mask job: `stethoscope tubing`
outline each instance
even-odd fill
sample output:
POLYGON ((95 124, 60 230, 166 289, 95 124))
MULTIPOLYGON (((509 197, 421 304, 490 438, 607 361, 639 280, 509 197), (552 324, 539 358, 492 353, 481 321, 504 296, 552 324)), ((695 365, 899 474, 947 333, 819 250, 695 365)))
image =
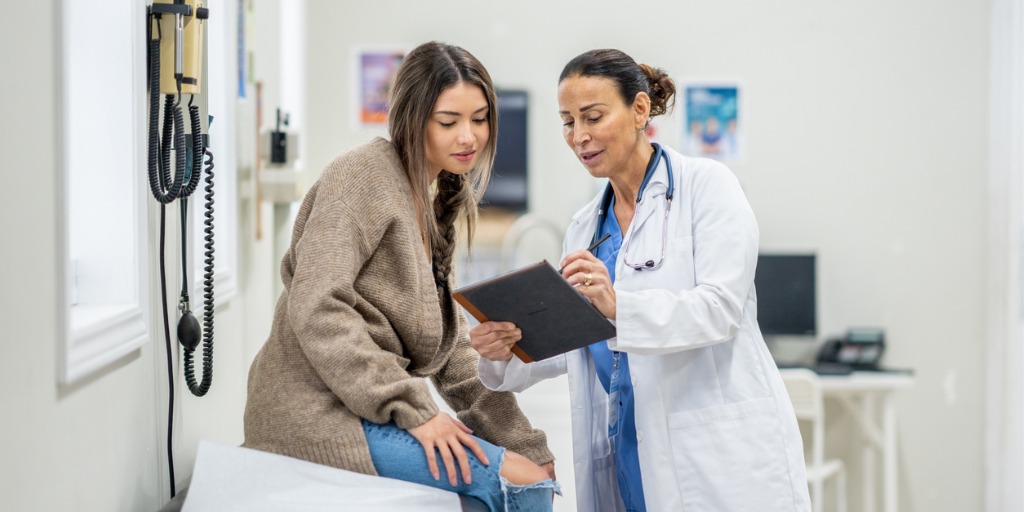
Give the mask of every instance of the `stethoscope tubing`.
MULTIPOLYGON (((671 160, 660 144, 652 143, 655 153, 655 157, 645 172, 645 177, 637 194, 637 203, 641 201, 643 191, 662 160, 666 162, 668 185, 666 193, 666 216, 663 228, 663 239, 667 234, 667 216, 671 208, 674 191, 674 175, 671 160)), ((606 187, 598 212, 597 226, 592 239, 592 243, 596 241, 608 214, 613 192, 610 182, 606 187)), ((661 260, 663 260, 665 250, 663 241, 661 260)), ((632 229, 632 223, 627 235, 631 239, 632 229)), ((639 271, 646 267, 638 268, 634 267, 639 271)))

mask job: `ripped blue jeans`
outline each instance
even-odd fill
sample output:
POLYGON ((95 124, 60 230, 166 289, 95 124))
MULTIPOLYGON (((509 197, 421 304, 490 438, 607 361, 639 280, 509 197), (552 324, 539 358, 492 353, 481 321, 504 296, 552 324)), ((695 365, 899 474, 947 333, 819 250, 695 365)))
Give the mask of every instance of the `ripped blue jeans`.
POLYGON ((461 471, 457 479, 458 485, 454 487, 450 485, 443 461, 437 456, 440 478, 436 481, 430 473, 423 447, 413 436, 393 423, 378 424, 362 420, 374 468, 380 476, 416 483, 474 498, 486 505, 491 512, 548 512, 552 510, 553 493, 560 493, 557 483, 547 480, 532 485, 513 485, 499 474, 506 449, 474 436, 492 464, 485 466, 468 448, 466 451, 471 471, 472 483, 467 485, 462 479, 461 471))

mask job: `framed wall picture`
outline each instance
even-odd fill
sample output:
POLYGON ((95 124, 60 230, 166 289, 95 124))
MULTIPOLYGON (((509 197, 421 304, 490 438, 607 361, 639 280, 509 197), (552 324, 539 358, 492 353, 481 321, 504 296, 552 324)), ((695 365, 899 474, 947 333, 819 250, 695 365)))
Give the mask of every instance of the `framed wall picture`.
POLYGON ((407 52, 405 47, 393 47, 357 48, 354 53, 354 71, 352 75, 355 81, 352 85, 355 107, 355 123, 358 127, 369 128, 384 128, 387 122, 387 100, 390 88, 398 68, 407 52))
POLYGON ((684 84, 683 147, 683 152, 690 156, 711 158, 723 161, 736 162, 742 160, 743 150, 742 113, 741 102, 742 96, 741 87, 737 81, 731 80, 706 81, 689 81, 684 84))

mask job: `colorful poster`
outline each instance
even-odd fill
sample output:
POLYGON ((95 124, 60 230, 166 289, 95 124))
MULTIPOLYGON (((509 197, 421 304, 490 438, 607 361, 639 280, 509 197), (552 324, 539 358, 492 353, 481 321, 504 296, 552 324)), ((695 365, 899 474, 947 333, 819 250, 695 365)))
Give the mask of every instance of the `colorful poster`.
POLYGON ((714 158, 718 160, 736 162, 740 160, 742 155, 742 139, 740 111, 740 86, 734 82, 698 83, 687 83, 684 88, 685 100, 684 131, 684 153, 690 156, 714 158))
POLYGON ((375 126, 387 124, 387 100, 390 87, 399 66, 404 58, 405 50, 394 50, 364 50, 357 52, 358 66, 358 72, 359 122, 364 126, 375 126))

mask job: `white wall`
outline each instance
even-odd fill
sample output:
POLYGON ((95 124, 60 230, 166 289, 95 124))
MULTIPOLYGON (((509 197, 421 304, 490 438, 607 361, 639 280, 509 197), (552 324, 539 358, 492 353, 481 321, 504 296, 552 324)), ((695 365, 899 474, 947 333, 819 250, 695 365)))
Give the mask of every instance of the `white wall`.
POLYGON ((1022 287, 1024 219, 1024 89, 1024 0, 992 0, 992 47, 990 156, 990 236, 989 281, 991 296, 988 313, 990 321, 987 379, 986 471, 991 476, 986 483, 986 510, 1024 510, 1024 491, 1019 484, 1024 478, 1024 346, 1024 291, 1022 287))
MULTIPOLYGON (((971 0, 824 2, 805 1, 645 2, 642 9, 617 2, 548 2, 526 0, 497 7, 472 1, 355 3, 308 1, 308 114, 308 171, 314 174, 333 156, 367 139, 372 133, 352 128, 350 58, 354 45, 413 45, 436 38, 468 48, 487 66, 498 86, 526 88, 530 93, 531 202, 534 212, 562 225, 589 198, 594 185, 562 143, 555 94, 557 75, 570 58, 593 47, 618 47, 643 62, 665 68, 674 78, 735 77, 745 86, 746 160, 735 168, 758 215, 764 249, 812 249, 819 254, 821 337, 838 334, 851 326, 882 326, 889 340, 888 366, 915 368, 917 387, 900 395, 901 511, 962 511, 982 508, 985 302, 987 130, 990 4, 971 0)), ((661 125, 665 141, 678 140, 674 120, 661 125)), ((851 486, 859 485, 860 470, 852 459, 851 486)), ((829 446, 844 456, 856 454, 848 445, 829 446)), ((834 434, 852 439, 856 432, 840 427, 834 434)), ((860 508, 859 493, 853 492, 851 511, 860 508)), ((809 345, 795 349, 808 356, 815 348, 809 345)))

